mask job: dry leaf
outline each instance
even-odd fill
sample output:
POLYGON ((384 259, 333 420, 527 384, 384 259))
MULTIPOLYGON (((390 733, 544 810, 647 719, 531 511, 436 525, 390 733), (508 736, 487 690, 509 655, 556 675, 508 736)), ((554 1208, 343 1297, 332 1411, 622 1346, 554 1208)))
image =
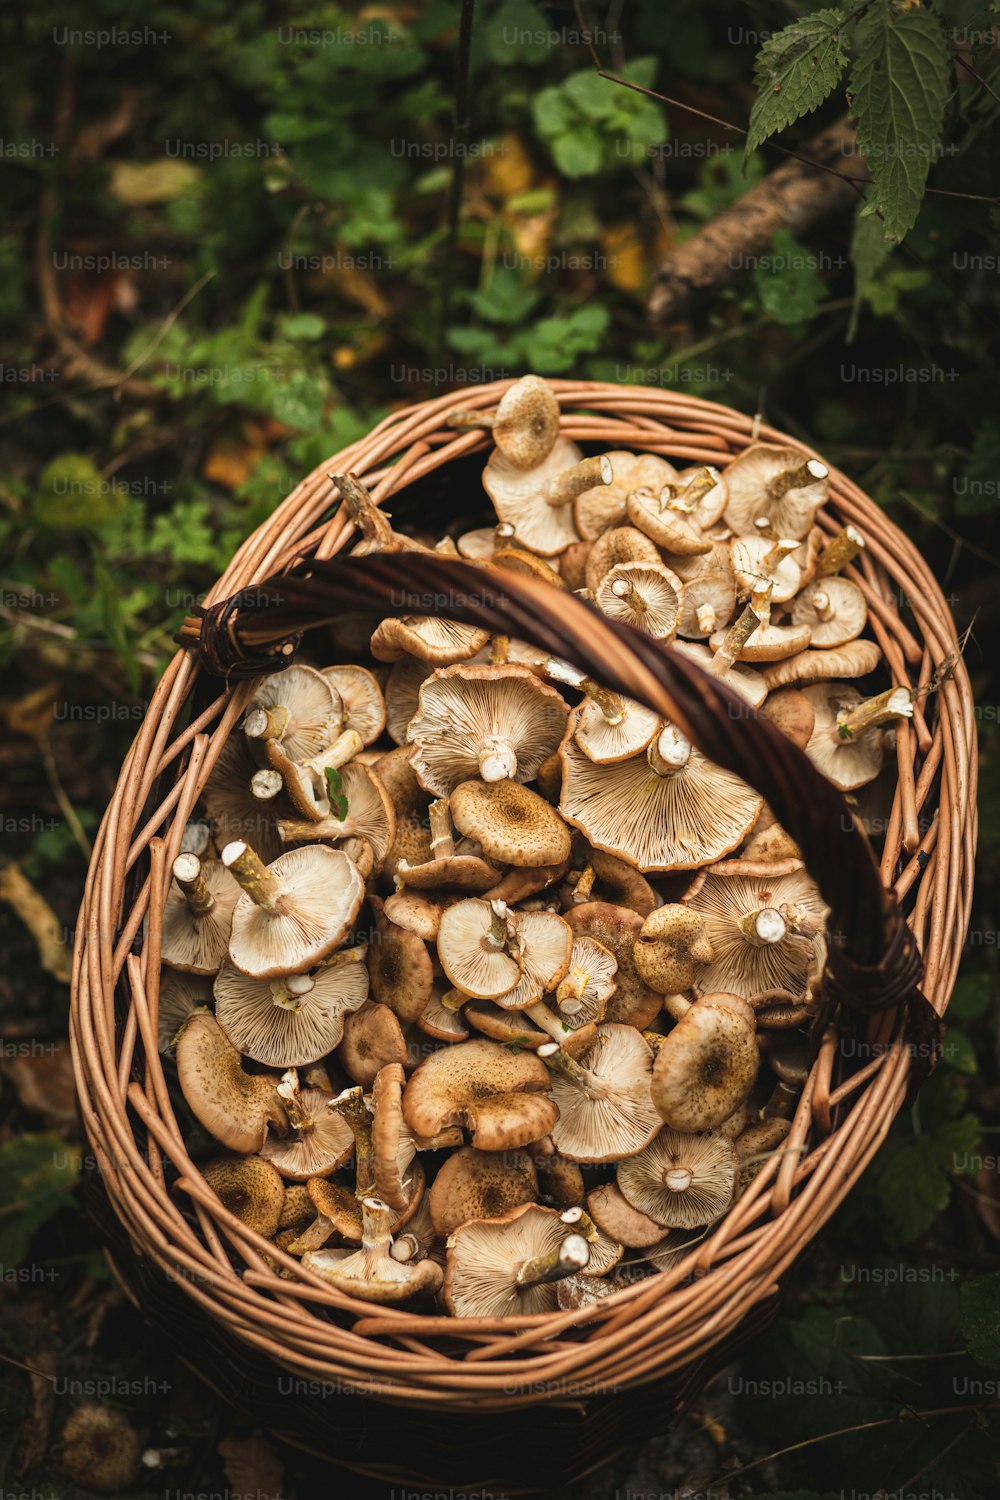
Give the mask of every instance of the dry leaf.
POLYGON ((13 1085, 24 1109, 39 1116, 45 1124, 65 1134, 75 1134, 77 1123, 76 1098, 69 1042, 61 1041, 53 1044, 29 1043, 26 1055, 7 1057, 0 1066, 13 1085))
POLYGON ((34 938, 42 967, 58 981, 69 984, 71 976, 71 958, 62 937, 62 926, 56 914, 15 863, 10 863, 0 871, 0 899, 9 902, 34 938))
POLYGON ((54 719, 54 708, 59 686, 54 682, 48 682, 17 699, 5 701, 2 707, 3 718, 11 731, 39 741, 46 736, 54 719))
POLYGON ((496 149, 484 157, 485 188, 491 195, 504 201, 517 194, 528 191, 535 185, 534 168, 532 161, 519 136, 514 132, 506 132, 496 149))
POLYGON ((602 249, 607 261, 607 280, 620 290, 630 293, 643 293, 646 287, 650 269, 642 239, 633 224, 622 223, 608 227, 602 235, 602 249))
POLYGON ((258 429, 245 434, 242 439, 222 438, 210 449, 203 462, 201 472, 203 477, 230 490, 237 490, 253 471, 266 448, 258 429))
POLYGON ((117 200, 130 206, 156 204, 173 200, 192 188, 199 180, 198 168, 191 163, 176 158, 142 163, 116 162, 111 171, 110 191, 117 200))
POLYGON ((219 1443, 218 1451, 224 1462, 225 1471, 232 1491, 236 1494, 254 1495, 256 1500, 283 1500, 284 1470, 283 1464, 277 1452, 264 1436, 258 1433, 242 1440, 231 1436, 219 1443))
POLYGON ((110 114, 83 127, 77 135, 73 147, 73 154, 79 158, 92 159, 99 157, 110 144, 128 134, 134 124, 139 95, 138 88, 131 83, 123 87, 119 102, 110 114))
POLYGON ((59 1366, 56 1355, 45 1352, 31 1353, 24 1362, 31 1366, 31 1415, 23 1423, 24 1445, 18 1471, 19 1479, 30 1473, 44 1458, 49 1438, 55 1406, 55 1387, 53 1377, 58 1376, 59 1366))

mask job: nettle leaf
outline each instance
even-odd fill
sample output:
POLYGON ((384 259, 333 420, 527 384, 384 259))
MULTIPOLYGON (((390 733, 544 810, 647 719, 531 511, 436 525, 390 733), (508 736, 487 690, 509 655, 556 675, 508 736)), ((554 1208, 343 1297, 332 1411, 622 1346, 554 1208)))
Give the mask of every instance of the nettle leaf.
POLYGON ((69 1202, 69 1196, 76 1184, 79 1170, 79 1153, 53 1132, 17 1136, 0 1148, 0 1201, 4 1206, 4 1215, 0 1222, 0 1266, 18 1268, 27 1256, 34 1235, 69 1202))
POLYGON ((956 511, 961 515, 980 515, 996 510, 1000 505, 1000 482, 997 477, 1000 473, 1000 420, 988 417, 980 426, 975 435, 970 458, 965 473, 955 480, 956 511))
POLYGON ((887 236, 900 240, 916 221, 930 166, 939 143, 950 77, 950 53, 944 31, 936 18, 924 9, 908 9, 896 15, 887 3, 874 7, 857 26, 858 53, 851 70, 848 89, 851 108, 856 121, 858 150, 865 158, 874 184, 864 212, 881 211, 887 236))
POLYGON ((343 822, 347 815, 349 807, 348 799, 343 791, 343 779, 339 769, 327 767, 325 773, 328 799, 332 810, 339 821, 343 822))
POLYGON ((836 86, 848 62, 848 52, 843 33, 845 16, 837 9, 826 9, 798 20, 767 40, 757 55, 754 74, 758 95, 751 112, 745 151, 745 157, 768 138, 819 106, 836 86))
POLYGON ((937 1215, 947 1207, 950 1198, 952 1173, 960 1171, 978 1144, 981 1124, 974 1115, 965 1114, 921 1135, 894 1155, 881 1172, 878 1183, 878 1196, 883 1210, 901 1240, 906 1242, 914 1240, 929 1229, 937 1215))
POLYGON ((827 296, 827 288, 817 268, 817 257, 798 241, 789 230, 778 230, 773 234, 771 254, 760 257, 753 273, 753 280, 764 311, 782 325, 792 326, 806 321, 814 315, 820 302, 827 296))
POLYGON ((855 272, 854 287, 854 298, 846 341, 853 342, 857 329, 863 295, 892 249, 892 243, 886 236, 885 226, 880 217, 862 212, 865 205, 862 201, 855 216, 850 249, 850 259, 855 272))
POLYGON ((992 1368, 1000 1368, 1000 1272, 994 1272, 965 1282, 959 1289, 960 1324, 970 1355, 980 1363, 992 1368))

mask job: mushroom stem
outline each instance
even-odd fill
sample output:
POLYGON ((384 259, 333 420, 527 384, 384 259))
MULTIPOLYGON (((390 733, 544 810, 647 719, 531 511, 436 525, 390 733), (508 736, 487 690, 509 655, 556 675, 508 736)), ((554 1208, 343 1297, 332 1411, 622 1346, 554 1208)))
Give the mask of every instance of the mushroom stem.
POLYGON ((806 486, 828 477, 829 471, 823 463, 816 459, 809 458, 779 474, 768 484, 768 495, 775 500, 779 500, 792 489, 806 486))
POLYGON ((361 1086, 354 1086, 345 1090, 330 1101, 327 1107, 331 1112, 339 1115, 349 1127, 355 1139, 356 1183, 355 1191, 357 1197, 363 1199, 370 1191, 374 1183, 374 1166, 372 1120, 361 1086))
POLYGON ((570 1234, 557 1248, 548 1253, 530 1258, 521 1263, 515 1277, 515 1285, 522 1289, 537 1285, 559 1281, 585 1268, 589 1262, 590 1252, 586 1241, 581 1234, 570 1234))
POLYGON ((827 622, 834 618, 835 610, 830 595, 824 590, 817 590, 811 595, 810 605, 819 620, 827 622))
POLYGON ((582 998, 590 981, 591 975, 579 965, 573 965, 556 989, 556 998, 559 1008, 565 1014, 571 1016, 577 1014, 582 1008, 582 998))
POLYGON ((688 1168, 675 1166, 667 1169, 662 1175, 663 1184, 669 1192, 680 1193, 687 1192, 691 1186, 692 1174, 688 1168))
POLYGON ((498 634, 491 637, 490 648, 490 660, 492 665, 503 665, 508 662, 510 649, 510 636, 498 634))
POLYGON ((613 581, 610 586, 612 593, 618 598, 628 603, 630 609, 635 613, 640 614, 645 613, 648 607, 648 602, 640 590, 627 578, 618 578, 613 581))
POLYGON ((301 1010, 305 996, 315 988, 315 982, 307 975, 292 975, 279 980, 272 981, 270 986, 274 1005, 280 1008, 292 1011, 301 1010))
POLYGON ((276 1091, 283 1102, 290 1125, 297 1136, 301 1137, 315 1129, 314 1124, 303 1108, 300 1095, 298 1075, 296 1069, 289 1069, 283 1074, 280 1082, 276 1087, 276 1091))
POLYGON ((689 480, 683 484, 668 484, 660 493, 660 509, 667 508, 692 512, 699 501, 712 491, 719 482, 720 476, 716 468, 706 465, 694 470, 689 480), (665 501, 664 496, 670 497, 665 501))
POLYGON ((816 936, 823 930, 823 917, 808 912, 793 903, 785 903, 779 910, 782 917, 790 934, 812 938, 816 936))
POLYGON ((716 611, 712 605, 707 602, 697 607, 695 614, 698 629, 708 634, 714 633, 718 625, 718 619, 716 611))
POLYGON ((590 901, 596 878, 596 871, 593 865, 588 863, 581 872, 574 885, 572 899, 574 904, 582 904, 590 901))
POLYGON ((257 906, 273 915, 279 913, 281 890, 280 883, 251 847, 243 841, 235 841, 225 846, 221 855, 222 862, 237 881, 243 890, 257 906))
POLYGON ((574 688, 598 704, 606 723, 614 727, 622 723, 627 715, 627 703, 621 696, 603 687, 570 665, 552 657, 545 665, 545 674, 549 679, 574 688))
POLYGON ((525 1008, 524 1014, 530 1017, 543 1030, 554 1039, 554 1044, 558 1046, 565 1036, 568 1028, 543 1001, 536 1001, 525 1008))
POLYGON ((278 833, 282 843, 302 842, 325 839, 340 839, 351 833, 348 818, 341 820, 330 814, 316 821, 287 819, 279 819, 277 825, 278 833))
POLYGON ((573 1205, 565 1210, 560 1216, 561 1222, 569 1227, 573 1227, 590 1245, 598 1240, 600 1233, 596 1224, 584 1208, 578 1205, 573 1205))
POLYGON ((389 1252, 392 1258, 401 1263, 407 1263, 421 1258, 421 1246, 415 1235, 408 1233, 404 1233, 393 1241, 389 1252))
POLYGON ((375 503, 369 492, 354 474, 339 475, 330 473, 329 478, 339 489, 344 506, 371 550, 388 550, 398 548, 399 542, 388 518, 375 503))
POLYGON ((692 746, 689 741, 672 726, 666 725, 650 745, 647 751, 647 760, 652 770, 659 776, 670 777, 684 769, 690 758, 692 746))
POLYGON ((299 1257, 310 1251, 322 1248, 330 1238, 334 1231, 333 1222, 326 1216, 318 1213, 310 1225, 306 1227, 296 1240, 289 1244, 287 1248, 291 1255, 299 1257))
POLYGON ((431 803, 428 810, 430 829, 430 847, 434 859, 450 858, 454 853, 455 847, 448 798, 442 798, 431 803))
POLYGON ((861 735, 895 718, 912 718, 913 702, 909 689, 897 687, 859 703, 855 708, 838 713, 835 729, 836 738, 841 741, 855 740, 861 735))
POLYGON ((262 801, 273 800, 283 789, 283 780, 280 773, 274 769, 263 769, 256 772, 251 779, 250 788, 252 796, 257 800, 262 801))
POLYGON ((816 577, 821 578, 839 574, 865 547, 866 543, 860 531, 852 525, 847 525, 827 546, 820 555, 816 564, 816 577))
POLYGON ((509 918, 509 910, 506 903, 501 900, 494 900, 490 902, 491 912, 491 921, 490 928, 486 935, 485 940, 490 946, 499 949, 506 949, 511 936, 509 918))
POLYGON ((202 871, 201 862, 196 855, 189 853, 179 854, 172 866, 173 876, 186 901, 193 916, 205 916, 214 908, 215 902, 202 871))
POLYGON ((281 740, 286 733, 290 720, 290 711, 286 705, 280 703, 270 706, 256 706, 248 710, 244 722, 244 733, 250 740, 281 740))
POLYGON ((440 1003, 445 1009, 454 1013, 460 1012, 467 1001, 469 997, 455 988, 451 988, 443 993, 440 997, 440 1003))
POLYGON ((799 1090, 779 1079, 770 1098, 761 1110, 761 1119, 782 1118, 790 1118, 794 1113, 799 1097, 799 1090))
POLYGON ((746 643, 761 625, 761 619, 751 601, 745 608, 726 634, 724 641, 708 666, 709 673, 717 677, 724 677, 738 659, 746 643))
POLYGON ((663 1009, 676 1020, 680 1020, 692 1007, 692 1001, 682 994, 677 993, 663 996, 663 1009))
POLYGON ((470 409, 461 409, 453 412, 446 418, 446 425, 451 428, 462 430, 474 429, 491 430, 494 424, 495 418, 493 414, 470 409))
MULTIPOLYGON (((302 763, 304 767, 317 775, 325 782, 325 771, 338 769, 349 761, 364 748, 364 742, 356 730, 348 729, 340 734, 332 744, 319 754, 302 763)), ((324 783, 323 792, 327 791, 324 783)))
POLYGON ((516 754, 510 742, 498 736, 491 736, 481 742, 478 752, 478 761, 480 773, 483 780, 491 783, 511 779, 516 776, 518 764, 516 754))
POLYGON ((765 907, 745 914, 738 919, 737 926, 744 939, 755 947, 763 947, 780 942, 786 937, 787 925, 782 915, 777 909, 765 907))
POLYGON ((390 1242, 393 1213, 389 1206, 379 1199, 367 1196, 361 1200, 362 1214, 362 1249, 368 1251, 380 1249, 390 1242))
POLYGON ((585 459, 558 475, 551 481, 546 498, 550 506, 561 506, 567 504, 578 495, 594 487, 612 484, 613 470, 610 458, 606 454, 585 459))

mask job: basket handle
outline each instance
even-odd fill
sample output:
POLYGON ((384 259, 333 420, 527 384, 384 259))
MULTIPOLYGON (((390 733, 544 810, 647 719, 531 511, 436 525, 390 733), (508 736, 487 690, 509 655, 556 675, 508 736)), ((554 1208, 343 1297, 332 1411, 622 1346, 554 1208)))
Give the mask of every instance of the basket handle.
POLYGON ((613 691, 638 701, 675 724, 710 760, 741 777, 762 795, 796 843, 831 912, 826 990, 831 999, 865 1015, 886 1010, 906 1002, 920 983, 922 965, 916 943, 893 894, 883 886, 872 848, 840 792, 770 721, 754 713, 738 695, 676 651, 609 617, 584 600, 524 574, 488 572, 469 563, 422 552, 402 552, 313 560, 206 608, 187 620, 177 640, 198 652, 206 670, 223 677, 256 675, 288 664, 304 630, 333 622, 345 611, 370 613, 378 617, 422 614, 443 617, 522 640, 565 660, 613 691))

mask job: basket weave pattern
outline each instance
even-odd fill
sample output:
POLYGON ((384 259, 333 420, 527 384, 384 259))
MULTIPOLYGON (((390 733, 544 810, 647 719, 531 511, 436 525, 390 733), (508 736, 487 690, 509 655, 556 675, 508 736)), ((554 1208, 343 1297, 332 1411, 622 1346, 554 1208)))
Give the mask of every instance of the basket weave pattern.
MULTIPOLYGON (((106 1192, 139 1257, 148 1257, 233 1334, 306 1379, 344 1382, 379 1399, 417 1407, 488 1411, 636 1385, 679 1370, 733 1333, 827 1220, 872 1159, 906 1095, 915 1055, 903 1005, 876 1009, 859 1023, 868 1061, 847 1074, 835 1023, 826 1025, 783 1152, 772 1157, 730 1211, 680 1265, 579 1310, 504 1319, 456 1320, 363 1303, 334 1290, 246 1228, 223 1208, 189 1157, 171 1105, 156 1042, 160 922, 181 835, 227 736, 239 720, 251 689, 242 681, 226 689, 183 650, 167 668, 124 767, 102 825, 86 887, 75 952, 71 1036, 83 1120, 106 1192), (279 1279, 264 1253, 293 1273, 279 1279)), ((948 1004, 968 921, 975 838, 974 716, 968 678, 956 656, 934 696, 916 697, 913 720, 896 728, 898 780, 881 856, 881 878, 903 906, 923 962, 922 992, 939 1015, 948 1004)), ((352 540, 350 522, 330 514, 338 496, 328 472, 354 472, 403 519, 406 488, 457 458, 488 447, 482 433, 451 431, 444 421, 457 408, 494 408, 509 381, 458 392, 394 413, 363 439, 312 472, 239 550, 207 599, 210 605, 277 575, 304 557, 331 559, 352 540)), ((954 625, 926 561, 846 477, 831 469, 828 504, 817 522, 831 537, 848 521, 862 529, 868 548, 845 573, 865 592, 871 625, 894 683, 925 689, 956 650, 954 625), (912 627, 900 620, 899 600, 908 605, 912 627)), ((720 467, 755 438, 788 443, 788 437, 722 406, 664 390, 553 380, 563 413, 562 434, 594 451, 633 448, 720 467)), ((643 668, 622 649, 617 681, 642 682, 643 668)), ((530 588, 516 587, 523 604, 545 606, 530 588)))

